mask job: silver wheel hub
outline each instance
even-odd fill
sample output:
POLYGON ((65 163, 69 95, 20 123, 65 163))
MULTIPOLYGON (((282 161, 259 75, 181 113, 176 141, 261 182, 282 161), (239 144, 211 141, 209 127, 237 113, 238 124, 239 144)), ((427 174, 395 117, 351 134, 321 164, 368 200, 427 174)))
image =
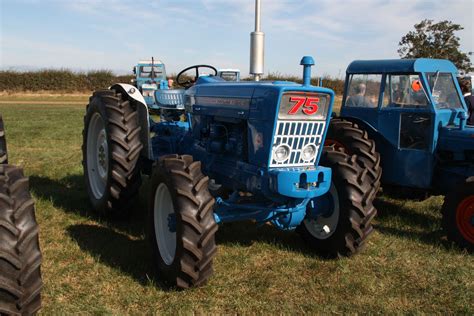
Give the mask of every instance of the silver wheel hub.
POLYGON ((105 124, 99 113, 94 113, 91 119, 90 118, 87 134, 87 140, 86 147, 87 153, 86 160, 88 177, 91 191, 96 199, 100 199, 104 194, 106 189, 109 165, 108 151, 107 134, 105 128, 105 124))
POLYGON ((331 194, 333 202, 333 210, 328 214, 323 214, 319 215, 314 218, 306 218, 303 222, 306 228, 311 235, 317 239, 323 240, 328 238, 333 235, 336 230, 339 221, 340 207, 339 202, 339 198, 337 190, 332 182, 329 194, 331 194))
POLYGON ((176 222, 172 198, 168 188, 165 183, 160 183, 155 192, 153 213, 155 236, 159 252, 162 259, 166 265, 171 265, 175 259, 176 251, 176 222))

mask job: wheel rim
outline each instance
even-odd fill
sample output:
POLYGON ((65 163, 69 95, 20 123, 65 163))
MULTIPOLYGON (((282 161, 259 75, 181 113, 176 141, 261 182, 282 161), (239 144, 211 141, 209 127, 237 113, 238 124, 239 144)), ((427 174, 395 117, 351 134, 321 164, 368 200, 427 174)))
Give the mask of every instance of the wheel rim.
POLYGON ((474 196, 470 196, 461 201, 456 211, 456 223, 459 230, 461 234, 465 239, 471 243, 474 243, 474 196))
POLYGON ((323 214, 319 215, 314 218, 308 218, 303 221, 304 224, 309 233, 314 237, 321 240, 326 239, 333 235, 336 230, 339 220, 340 211, 339 198, 337 190, 333 182, 332 184, 329 193, 332 200, 333 211, 329 214, 323 214))
POLYGON ((94 113, 90 121, 87 133, 87 171, 91 190, 95 198, 99 199, 104 195, 107 183, 109 164, 107 135, 104 122, 99 113, 94 113))
POLYGON ((176 232, 171 229, 169 220, 175 216, 172 198, 167 186, 163 183, 160 183, 156 190, 154 200, 154 222, 155 236, 159 250, 160 256, 166 265, 171 265, 174 260, 176 252, 176 232))

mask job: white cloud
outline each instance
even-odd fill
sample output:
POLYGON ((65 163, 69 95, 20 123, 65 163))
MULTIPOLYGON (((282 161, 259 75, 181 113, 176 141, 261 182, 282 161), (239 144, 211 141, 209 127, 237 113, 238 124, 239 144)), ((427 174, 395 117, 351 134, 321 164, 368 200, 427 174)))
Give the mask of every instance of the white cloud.
MULTIPOLYGON (((52 0, 55 4, 72 15, 88 21, 84 26, 76 25, 92 33, 91 38, 104 37, 104 47, 90 45, 81 38, 69 37, 69 45, 55 43, 43 43, 33 38, 23 37, 37 42, 39 49, 35 51, 30 47, 26 50, 36 54, 41 61, 55 63, 50 46, 65 55, 55 60, 63 62, 65 67, 70 67, 69 62, 96 67, 102 63, 107 68, 115 67, 126 68, 137 59, 154 54, 166 61, 170 70, 175 71, 194 62, 209 61, 224 66, 240 67, 244 74, 247 70, 249 35, 254 25, 254 0, 152 0, 82 0, 66 1, 52 0), (117 48, 111 54, 108 45, 116 42, 117 48), (40 52, 45 52, 46 56, 39 56, 40 52)), ((262 0, 262 28, 266 34, 266 68, 284 73, 299 74, 298 60, 304 53, 316 56, 318 73, 328 73, 336 75, 353 59, 398 58, 397 51, 399 41, 404 34, 413 29, 413 25, 423 19, 450 20, 461 25, 466 29, 456 34, 461 37, 462 51, 474 51, 473 23, 474 17, 474 0, 453 0, 448 3, 434 0, 351 0, 341 1, 319 0, 262 0)), ((9 41, 2 40, 3 60, 11 64, 18 61, 18 57, 27 58, 24 48, 26 44, 13 41, 15 30, 4 31, 11 37, 9 41)), ((59 26, 66 29, 75 23, 59 26)))

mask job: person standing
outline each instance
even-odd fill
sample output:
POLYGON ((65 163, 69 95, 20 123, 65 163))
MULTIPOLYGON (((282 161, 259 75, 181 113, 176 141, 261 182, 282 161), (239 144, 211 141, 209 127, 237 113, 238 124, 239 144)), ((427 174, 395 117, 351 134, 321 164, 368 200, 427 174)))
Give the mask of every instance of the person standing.
POLYGON ((461 79, 459 83, 460 83, 460 87, 464 97, 465 102, 467 106, 468 112, 468 117, 467 124, 470 125, 474 125, 474 97, 471 92, 471 86, 468 80, 464 79, 461 79))

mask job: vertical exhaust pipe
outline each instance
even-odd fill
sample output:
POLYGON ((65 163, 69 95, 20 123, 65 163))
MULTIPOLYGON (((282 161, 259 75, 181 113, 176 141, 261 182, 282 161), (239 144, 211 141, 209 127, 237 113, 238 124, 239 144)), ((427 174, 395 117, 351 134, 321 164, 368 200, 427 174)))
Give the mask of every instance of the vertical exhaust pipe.
POLYGON ((261 32, 260 11, 261 7, 260 4, 260 0, 255 0, 255 30, 250 35, 250 74, 254 76, 254 81, 259 81, 261 76, 264 72, 264 39, 265 33, 261 32))

